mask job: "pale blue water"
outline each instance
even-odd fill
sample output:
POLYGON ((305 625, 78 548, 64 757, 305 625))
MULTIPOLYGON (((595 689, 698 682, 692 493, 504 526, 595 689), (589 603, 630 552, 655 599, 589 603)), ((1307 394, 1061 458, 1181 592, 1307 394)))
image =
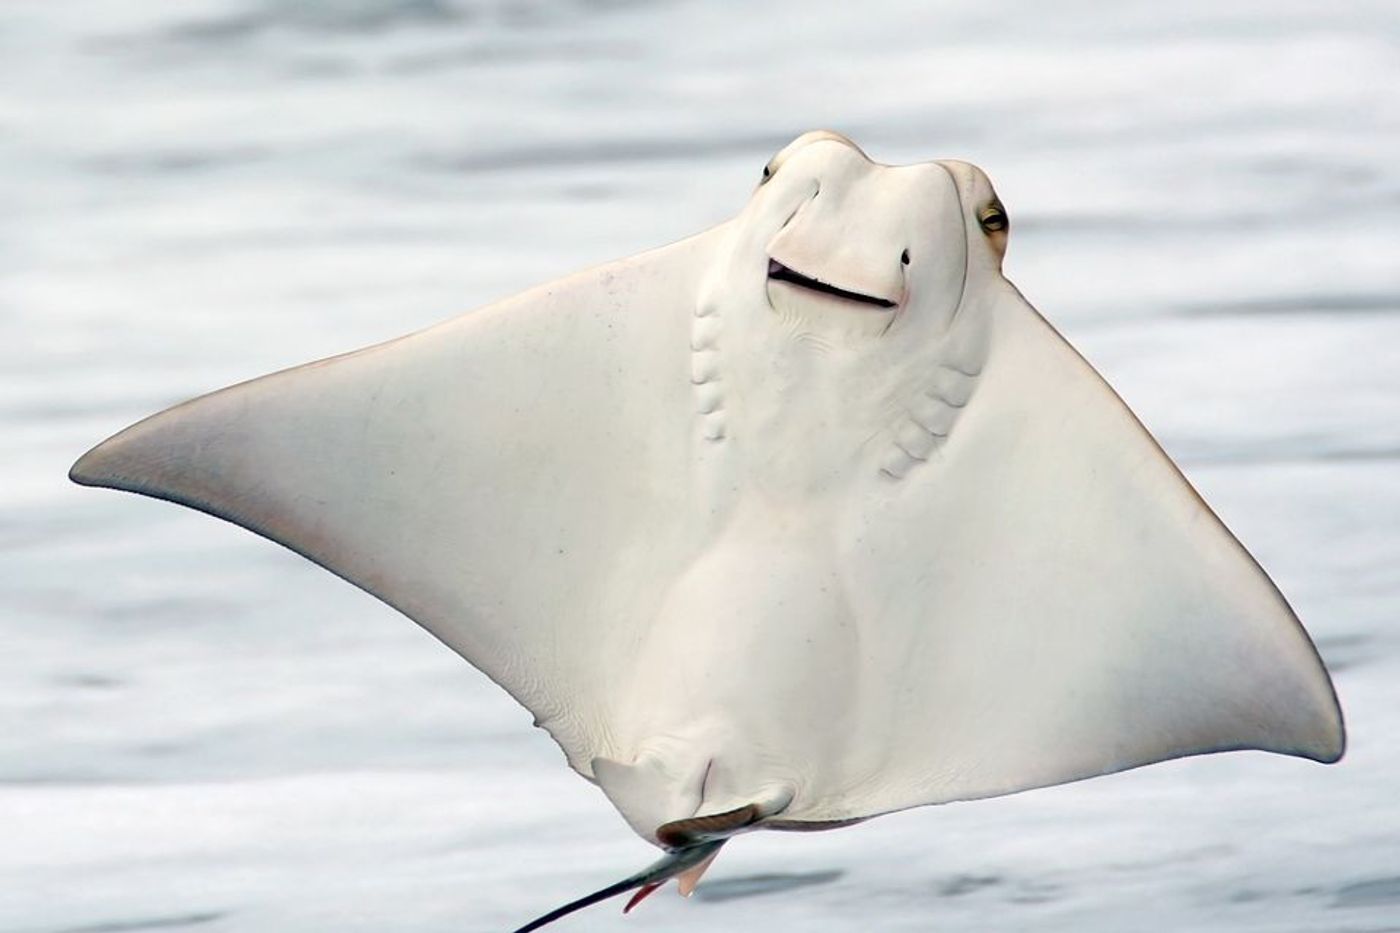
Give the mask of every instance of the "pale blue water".
POLYGON ((503 694, 412 624, 322 571, 244 532, 164 504, 69 486, 65 469, 92 442, 162 406, 241 378, 399 334, 576 268, 676 239, 732 214, 774 149, 807 127, 842 128, 883 162, 965 157, 987 168, 1015 220, 1008 274, 1108 376, 1290 596, 1334 670, 1352 734, 1349 756, 1334 768, 1259 754, 1215 756, 995 801, 914 811, 827 835, 752 835, 729 845, 692 903, 663 891, 625 920, 608 904, 559 925, 561 930, 1126 930, 1371 931, 1400 929, 1400 190, 1400 8, 1392 3, 973 3, 745 4, 587 2, 7 0, 0 8, 0 848, 0 931, 454 931, 504 929, 638 867, 653 855, 503 694))

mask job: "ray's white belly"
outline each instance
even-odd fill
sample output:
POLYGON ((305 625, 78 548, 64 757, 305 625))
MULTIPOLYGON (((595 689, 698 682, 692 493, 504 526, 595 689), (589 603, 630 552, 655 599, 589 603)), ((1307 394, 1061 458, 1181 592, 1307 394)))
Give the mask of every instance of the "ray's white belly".
POLYGON ((798 520, 756 503, 742 509, 672 587, 637 659, 635 684, 628 694, 635 709, 634 730, 619 739, 635 751, 662 739, 679 754, 714 761, 729 788, 711 787, 716 793, 744 795, 745 788, 781 776, 803 784, 841 757, 841 745, 856 727, 852 698, 860 649, 859 634, 834 557, 826 524, 798 520))

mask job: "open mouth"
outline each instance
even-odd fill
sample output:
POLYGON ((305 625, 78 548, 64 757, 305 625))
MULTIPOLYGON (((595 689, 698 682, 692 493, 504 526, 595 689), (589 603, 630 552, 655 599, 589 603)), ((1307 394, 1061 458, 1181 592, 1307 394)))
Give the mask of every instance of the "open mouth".
POLYGON ((777 261, 770 258, 768 269, 768 278, 853 301, 868 304, 884 309, 895 308, 896 303, 886 299, 850 291, 803 275, 777 261))

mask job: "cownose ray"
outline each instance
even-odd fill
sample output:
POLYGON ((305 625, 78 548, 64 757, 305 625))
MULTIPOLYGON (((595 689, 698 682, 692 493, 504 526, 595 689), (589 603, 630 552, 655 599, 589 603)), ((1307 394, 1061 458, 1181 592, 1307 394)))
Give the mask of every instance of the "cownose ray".
POLYGON ((1002 795, 1200 753, 1254 748, 1334 762, 1345 746, 1341 715, 1327 671, 1285 599, 1105 382, 1001 275, 1009 220, 984 173, 959 161, 887 167, 835 132, 809 132, 781 150, 738 216, 692 238, 564 278, 412 335, 233 386, 152 416, 97 446, 72 468, 73 480, 170 499, 244 526, 313 560, 416 620, 521 702, 638 834, 666 853, 654 866, 525 926, 528 931, 586 904, 635 889, 634 901, 674 876, 687 894, 725 840, 742 831, 824 829, 915 806, 1002 795))

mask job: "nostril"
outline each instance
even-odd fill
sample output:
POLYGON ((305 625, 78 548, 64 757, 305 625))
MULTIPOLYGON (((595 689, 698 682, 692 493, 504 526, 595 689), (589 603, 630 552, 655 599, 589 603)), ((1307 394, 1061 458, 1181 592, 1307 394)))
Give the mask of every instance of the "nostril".
POLYGON ((902 252, 900 260, 902 264, 907 266, 910 262, 910 255, 907 249, 902 252))

